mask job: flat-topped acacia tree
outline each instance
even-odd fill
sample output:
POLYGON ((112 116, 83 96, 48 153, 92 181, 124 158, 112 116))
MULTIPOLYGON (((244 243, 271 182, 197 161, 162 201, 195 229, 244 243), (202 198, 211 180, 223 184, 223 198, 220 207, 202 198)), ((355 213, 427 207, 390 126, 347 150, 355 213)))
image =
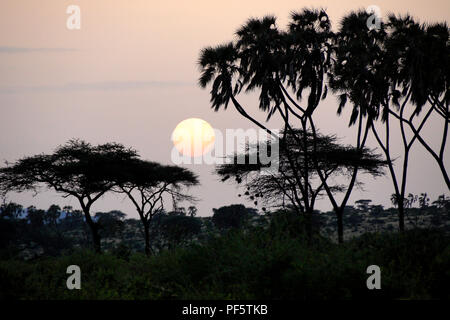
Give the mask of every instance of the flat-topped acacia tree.
POLYGON ((164 207, 164 195, 169 196, 173 199, 179 201, 185 200, 194 201, 194 198, 183 192, 183 188, 193 186, 198 184, 198 178, 194 173, 187 169, 176 166, 164 165, 154 162, 135 159, 129 162, 126 167, 121 170, 120 175, 115 191, 126 194, 135 207, 138 213, 144 229, 145 239, 145 254, 151 255, 150 236, 150 224, 155 214, 161 211, 164 207))
POLYGON ((71 140, 64 145, 59 147, 51 154, 42 154, 23 158, 12 164, 0 169, 0 190, 5 193, 12 191, 20 192, 30 190, 37 191, 41 188, 52 189, 66 197, 72 196, 78 199, 84 214, 86 222, 90 228, 95 252, 101 252, 101 246, 98 223, 92 219, 90 211, 92 204, 116 185, 116 175, 132 161, 138 158, 137 152, 116 143, 107 143, 94 146, 81 140, 71 140))
MULTIPOLYGON (((216 173, 222 177, 222 182, 232 177, 239 184, 243 184, 246 188, 245 195, 256 204, 261 203, 272 207, 291 208, 299 215, 304 214, 305 229, 308 239, 312 239, 312 221, 313 217, 305 212, 305 208, 308 202, 314 207, 316 200, 325 194, 324 184, 315 171, 310 171, 307 180, 300 174, 300 187, 295 178, 296 172, 291 164, 289 157, 293 158, 297 163, 304 163, 304 159, 308 153, 315 152, 316 161, 308 156, 308 166, 316 166, 323 172, 325 180, 330 190, 335 194, 346 192, 346 185, 336 182, 342 177, 352 176, 356 165, 359 170, 374 177, 383 175, 386 162, 382 160, 380 155, 367 148, 359 148, 340 144, 335 136, 318 134, 314 138, 311 132, 307 133, 297 130, 294 134, 302 138, 306 135, 308 149, 304 150, 303 146, 299 146, 296 139, 290 132, 284 133, 286 148, 280 148, 278 163, 279 170, 271 170, 270 166, 262 164, 259 160, 259 153, 258 146, 247 146, 245 153, 232 155, 230 162, 216 166, 216 173), (310 199, 302 198, 301 187, 310 191, 310 199), (239 158, 247 160, 243 165, 238 162, 239 158), (250 163, 249 159, 255 159, 254 163, 250 163), (313 140, 315 138, 315 148, 313 140)), ((343 226, 338 220, 338 236, 343 230, 343 226)), ((355 182, 361 186, 363 182, 355 182)))

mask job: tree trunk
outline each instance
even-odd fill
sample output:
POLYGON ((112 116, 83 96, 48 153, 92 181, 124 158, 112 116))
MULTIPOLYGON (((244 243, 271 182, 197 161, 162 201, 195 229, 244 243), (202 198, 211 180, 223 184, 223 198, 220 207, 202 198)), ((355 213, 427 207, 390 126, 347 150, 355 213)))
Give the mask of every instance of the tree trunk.
POLYGON ((304 223, 305 224, 304 227, 306 232, 307 242, 310 244, 312 244, 313 240, 313 234, 312 215, 313 213, 309 210, 307 211, 305 211, 304 218, 305 216, 304 223))
POLYGON ((450 189, 450 180, 445 167, 442 159, 437 160, 439 167, 441 171, 445 182, 448 188, 450 189))
POLYGON ((145 242, 145 253, 148 257, 149 256, 151 255, 150 238, 150 229, 149 231, 150 224, 148 223, 144 223, 145 242))
POLYGON ((405 228, 404 223, 404 219, 405 209, 403 203, 400 203, 404 200, 400 200, 402 201, 399 201, 398 206, 399 226, 399 230, 400 232, 404 232, 405 228))
POLYGON ((98 230, 99 232, 99 225, 91 219, 90 215, 88 211, 83 212, 85 213, 86 222, 88 225, 91 231, 92 238, 94 249, 96 253, 101 253, 101 240, 98 230))
POLYGON ((344 208, 339 208, 336 213, 337 219, 337 225, 338 239, 338 243, 341 244, 344 242, 344 238, 343 231, 344 230, 343 225, 343 212, 344 208))
POLYGON ((92 202, 90 202, 86 204, 84 202, 82 197, 78 198, 85 217, 87 225, 88 225, 91 231, 94 249, 96 253, 101 253, 101 241, 99 233, 98 234, 99 229, 99 225, 95 222, 93 221, 91 216, 90 213, 90 209, 92 202))

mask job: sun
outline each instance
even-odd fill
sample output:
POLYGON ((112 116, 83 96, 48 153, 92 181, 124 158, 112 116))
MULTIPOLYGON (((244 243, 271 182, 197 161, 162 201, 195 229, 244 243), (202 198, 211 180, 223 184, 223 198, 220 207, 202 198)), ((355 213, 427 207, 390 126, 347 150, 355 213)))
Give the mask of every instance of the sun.
POLYGON ((211 150, 215 141, 215 136, 214 131, 210 124, 204 120, 197 118, 190 118, 180 122, 175 128, 172 134, 172 140, 175 146, 180 153, 186 156, 197 157, 202 155, 211 150))

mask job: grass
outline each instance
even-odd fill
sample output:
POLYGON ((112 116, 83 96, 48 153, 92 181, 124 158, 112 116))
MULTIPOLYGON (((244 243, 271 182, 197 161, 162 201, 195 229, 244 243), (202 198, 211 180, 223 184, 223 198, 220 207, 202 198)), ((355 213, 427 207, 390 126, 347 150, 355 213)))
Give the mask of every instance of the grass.
POLYGON ((0 261, 0 298, 5 299, 203 299, 299 299, 303 300, 320 299, 448 299, 450 282, 450 243, 448 235, 433 230, 415 230, 399 234, 368 234, 339 246, 319 237, 311 244, 301 239, 268 230, 255 229, 250 232, 232 231, 222 236, 210 240, 205 244, 167 250, 149 258, 141 254, 120 255, 109 253, 97 255, 88 250, 79 250, 63 256, 44 258, 32 261, 18 261, 14 260, 0 261), (366 268, 373 263, 381 267, 381 290, 368 290, 366 286, 366 268), (81 290, 67 290, 66 285, 67 276, 66 270, 69 265, 78 265, 81 269, 81 290))

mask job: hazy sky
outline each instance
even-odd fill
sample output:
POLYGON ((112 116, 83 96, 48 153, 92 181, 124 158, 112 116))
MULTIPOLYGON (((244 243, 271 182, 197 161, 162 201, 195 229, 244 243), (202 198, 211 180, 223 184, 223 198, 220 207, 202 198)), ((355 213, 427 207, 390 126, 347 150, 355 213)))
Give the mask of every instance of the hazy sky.
MULTIPOLYGON (((0 161, 12 161, 24 156, 50 151, 72 138, 81 138, 93 143, 115 141, 136 148, 144 158, 170 164, 171 132, 180 121, 193 117, 202 118, 218 129, 253 127, 232 109, 216 113, 210 109, 208 90, 202 90, 196 84, 199 74, 196 64, 200 50, 205 46, 218 44, 231 40, 236 29, 250 17, 260 17, 266 14, 276 14, 280 27, 285 25, 291 11, 307 7, 325 7, 336 27, 341 16, 352 10, 377 5, 385 16, 388 12, 409 13, 423 21, 450 21, 450 4, 449 0, 437 1, 243 1, 231 0, 223 1, 64 0, 1 0, 0 8, 0 161), (66 26, 68 5, 78 5, 81 9, 81 30, 68 30, 66 26)), ((211 208, 241 202, 234 185, 221 183, 211 172, 213 167, 205 165, 191 167, 200 177, 202 185, 192 190, 195 195, 203 200, 197 205, 201 216, 212 215, 211 208)), ((418 145, 412 152, 408 192, 419 193, 425 191, 434 199, 437 195, 448 191, 433 160, 418 145)), ((336 118, 336 100, 330 98, 325 101, 317 118, 318 127, 325 133, 337 133, 346 143, 354 141, 353 131, 347 128, 347 118, 336 118)), ((364 190, 355 190, 350 201, 370 197, 376 203, 389 204, 389 197, 393 190, 389 176, 366 183, 364 190)), ((46 209, 51 203, 78 207, 76 199, 64 199, 53 193, 44 193, 33 198, 31 194, 10 195, 8 199, 46 209)), ((121 209, 133 217, 138 216, 125 198, 116 196, 107 196, 94 206, 95 210, 121 209)), ((431 139, 441 132, 437 121, 425 130, 431 139)), ((255 97, 242 98, 258 114, 255 97)), ((320 210, 332 208, 326 199, 319 203, 320 210)), ((274 119, 268 127, 276 127, 280 119, 274 119)), ((447 148, 447 168, 450 155, 447 148)))

